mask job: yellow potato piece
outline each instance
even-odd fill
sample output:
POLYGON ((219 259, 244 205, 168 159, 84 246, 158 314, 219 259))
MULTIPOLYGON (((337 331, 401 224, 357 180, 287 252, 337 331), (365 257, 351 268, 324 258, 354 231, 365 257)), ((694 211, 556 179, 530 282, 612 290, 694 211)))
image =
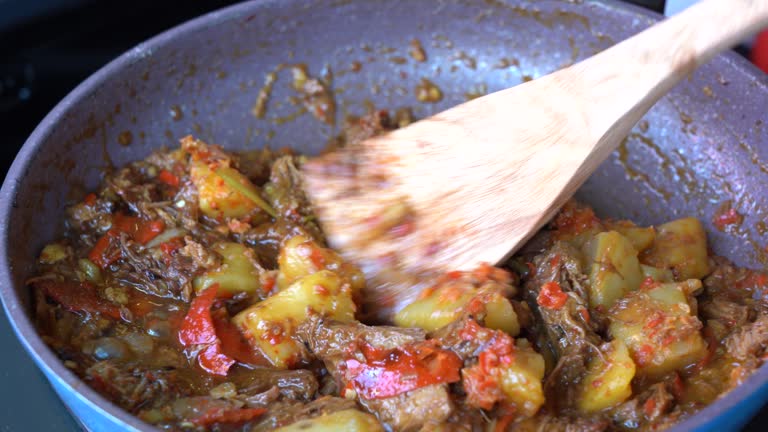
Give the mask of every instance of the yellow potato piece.
POLYGON ((674 282, 674 275, 671 270, 667 269, 663 269, 641 264, 641 270, 644 279, 649 277, 653 280, 657 282, 674 282))
POLYGON ((694 218, 685 218, 669 222, 657 227, 657 235, 652 247, 641 255, 642 262, 654 267, 670 269, 674 272, 677 281, 682 281, 688 279, 700 279, 707 275, 710 271, 708 262, 706 234, 700 222, 694 218))
POLYGON ((585 247, 585 254, 589 267, 589 302, 592 309, 601 306, 606 309, 610 308, 615 302, 629 292, 638 289, 643 278, 635 248, 629 240, 614 230, 597 234, 585 247))
POLYGON ((642 375, 656 377, 672 371, 684 368, 701 360, 706 353, 706 345, 700 333, 701 323, 693 313, 687 298, 701 287, 701 281, 693 279, 682 283, 664 283, 651 288, 634 292, 618 302, 609 312, 609 333, 616 339, 620 340, 627 346, 636 365, 638 375, 642 375))
POLYGON ((373 415, 361 412, 355 409, 349 409, 313 418, 299 421, 276 429, 275 432, 334 432, 338 431, 359 432, 384 432, 384 428, 373 415))
POLYGON ((520 327, 517 316, 510 302, 500 292, 490 292, 481 288, 477 289, 467 284, 455 283, 449 283, 436 288, 426 296, 418 299, 399 311, 394 318, 395 325, 402 327, 418 327, 430 332, 438 329, 452 322, 465 314, 465 308, 472 299, 480 295, 484 295, 483 304, 486 313, 485 326, 489 328, 504 331, 513 336, 519 335, 520 327))
MULTIPOLYGON (((250 213, 257 207, 255 203, 236 190, 226 184, 225 180, 211 170, 207 164, 199 161, 191 163, 190 177, 198 192, 198 199, 200 210, 207 216, 214 218, 220 218, 225 217, 236 218, 244 216, 250 213)), ((254 193, 258 194, 258 188, 240 174, 246 183, 244 187, 252 188, 254 193)))
POLYGON ((213 245, 212 250, 222 256, 222 265, 217 269, 206 273, 194 279, 193 286, 198 293, 215 283, 219 283, 219 290, 217 294, 222 297, 231 296, 240 292, 254 293, 260 287, 259 276, 262 269, 255 266, 253 261, 248 256, 250 250, 245 246, 239 243, 229 242, 223 242, 213 245))
POLYGON ((348 322, 353 321, 356 308, 351 296, 351 289, 339 276, 330 271, 323 270, 298 280, 288 287, 259 303, 251 306, 234 317, 233 321, 241 330, 253 347, 258 348, 274 367, 283 369, 291 367, 301 358, 302 347, 293 337, 299 324, 305 320, 310 310, 339 321, 348 322))
POLYGON ((602 356, 597 355, 589 362, 587 374, 582 382, 582 390, 577 401, 577 406, 582 412, 590 413, 616 406, 630 397, 632 393, 631 383, 636 371, 635 365, 626 346, 619 340, 615 340, 610 343, 610 347, 602 356))
POLYGON ((632 244, 636 251, 641 252, 651 247, 656 236, 656 230, 652 227, 639 227, 630 221, 622 220, 623 221, 605 222, 606 228, 610 231, 616 231, 628 239, 632 244))
POLYGON ((545 401, 542 384, 542 380, 545 372, 545 364, 542 356, 529 347, 518 344, 514 354, 514 362, 501 372, 500 388, 505 395, 507 402, 514 404, 523 416, 534 416, 545 401))
POLYGON ((279 271, 276 282, 279 289, 285 288, 300 278, 324 269, 333 271, 346 282, 350 284, 353 290, 357 292, 365 287, 365 278, 361 270, 353 264, 344 262, 342 258, 332 249, 322 247, 308 238, 299 235, 291 238, 281 248, 278 258, 279 271))

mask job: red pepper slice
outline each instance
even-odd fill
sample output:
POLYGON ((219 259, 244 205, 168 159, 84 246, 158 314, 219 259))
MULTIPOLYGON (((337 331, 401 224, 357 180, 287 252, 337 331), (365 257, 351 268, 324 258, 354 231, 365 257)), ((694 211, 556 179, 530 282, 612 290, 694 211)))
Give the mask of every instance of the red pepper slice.
POLYGON ((121 233, 125 233, 134 240, 142 244, 146 244, 164 231, 165 225, 162 220, 146 221, 134 216, 128 216, 121 213, 113 215, 112 226, 96 243, 93 248, 89 253, 89 259, 98 265, 103 269, 121 257, 121 253, 118 249, 109 254, 107 252, 112 244, 115 242, 121 233))
POLYGON ((498 402, 505 400, 505 395, 501 390, 502 368, 507 367, 514 362, 514 340, 506 333, 496 330, 490 330, 493 334, 493 339, 483 351, 478 355, 478 363, 462 371, 463 377, 463 385, 467 395, 466 401, 468 405, 489 410, 498 402))
POLYGON ((163 253, 167 255, 171 255, 177 250, 184 246, 183 240, 179 237, 176 237, 166 242, 161 243, 159 247, 163 253))
POLYGON ((200 344, 212 344, 218 341, 213 323, 211 312, 211 308, 214 302, 218 288, 218 284, 214 284, 207 289, 203 291, 192 300, 189 310, 182 324, 179 334, 179 340, 183 347, 200 344))
POLYGON ((211 309, 215 300, 218 289, 218 284, 214 284, 205 290, 193 299, 188 312, 183 321, 178 334, 179 340, 182 346, 187 347, 195 345, 204 345, 203 349, 198 353, 198 364, 206 371, 212 374, 226 376, 230 367, 235 363, 235 359, 224 353, 221 340, 217 335, 215 324, 212 316, 211 309))
POLYGON ((97 197, 95 193, 90 193, 86 195, 84 199, 84 203, 89 206, 93 206, 97 201, 97 197))
POLYGON ((230 367, 235 363, 235 360, 221 352, 221 346, 219 342, 208 345, 205 349, 198 354, 198 362, 202 369, 203 369, 209 373, 216 375, 226 376, 230 367))
POLYGON ((62 306, 66 310, 77 313, 98 314, 117 320, 122 318, 119 307, 98 296, 96 286, 88 282, 59 281, 50 279, 35 281, 34 285, 41 290, 51 299, 62 306))
POLYGON ((266 412, 266 409, 262 408, 246 408, 234 409, 214 408, 207 411, 200 416, 193 419, 190 421, 193 423, 200 426, 207 426, 214 423, 238 423, 252 420, 266 412))
POLYGON ((146 244, 156 237, 165 230, 165 223, 161 220, 154 220, 156 221, 141 222, 136 225, 136 229, 133 235, 133 239, 143 245, 146 244))
POLYGON ((179 186, 180 182, 179 177, 167 170, 161 170, 157 177, 159 181, 160 181, 170 186, 175 188, 179 186))
POLYGON ((357 393, 365 399, 377 399, 391 397, 426 386, 435 384, 456 382, 460 380, 459 371, 463 362, 454 352, 437 348, 433 341, 426 341, 386 351, 377 349, 366 344, 360 347, 367 361, 363 363, 354 358, 345 360, 346 377, 353 385, 357 393))
POLYGON ((212 314, 216 335, 220 341, 222 353, 242 363, 254 365, 269 365, 268 361, 264 358, 257 355, 253 349, 243 337, 239 329, 231 322, 225 308, 215 310, 212 314))
POLYGON ((111 244, 114 237, 115 237, 110 230, 98 240, 88 255, 89 259, 100 267, 105 268, 113 262, 120 258, 121 254, 119 250, 110 254, 106 253, 111 244))

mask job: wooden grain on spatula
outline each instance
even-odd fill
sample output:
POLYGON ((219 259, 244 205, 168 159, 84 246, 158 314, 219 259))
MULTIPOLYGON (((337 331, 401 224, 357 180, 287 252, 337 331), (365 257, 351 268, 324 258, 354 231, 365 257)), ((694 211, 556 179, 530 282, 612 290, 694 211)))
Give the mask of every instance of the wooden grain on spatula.
POLYGON ((401 129, 306 163, 307 189, 331 245, 340 250, 345 257, 360 264, 370 281, 363 302, 383 320, 413 300, 434 275, 451 270, 470 269, 483 262, 498 263, 507 257, 546 222, 620 142, 642 115, 668 90, 695 67, 768 22, 768 0, 707 0, 585 61, 537 80, 474 100, 401 129))

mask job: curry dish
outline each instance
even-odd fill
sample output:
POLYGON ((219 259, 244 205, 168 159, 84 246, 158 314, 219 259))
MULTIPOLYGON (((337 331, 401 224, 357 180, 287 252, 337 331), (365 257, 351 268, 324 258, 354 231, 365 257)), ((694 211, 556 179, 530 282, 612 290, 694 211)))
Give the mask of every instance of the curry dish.
MULTIPOLYGON (((63 362, 89 385, 132 414, 162 429, 228 431, 533 431, 659 430, 687 418, 748 378, 762 363, 768 341, 768 276, 738 267, 709 253, 705 232, 699 221, 690 217, 647 228, 628 221, 599 220, 590 208, 569 202, 543 231, 503 267, 481 266, 471 272, 450 272, 432 281, 417 300, 398 311, 390 327, 360 322, 359 298, 366 281, 360 270, 327 246, 302 189, 301 155, 267 149, 233 153, 186 136, 179 149, 158 152, 106 175, 100 188, 67 209, 65 235, 41 250, 38 274, 30 280, 38 329, 63 362)), ((378 111, 351 124, 341 139, 346 146, 404 122, 378 111)))

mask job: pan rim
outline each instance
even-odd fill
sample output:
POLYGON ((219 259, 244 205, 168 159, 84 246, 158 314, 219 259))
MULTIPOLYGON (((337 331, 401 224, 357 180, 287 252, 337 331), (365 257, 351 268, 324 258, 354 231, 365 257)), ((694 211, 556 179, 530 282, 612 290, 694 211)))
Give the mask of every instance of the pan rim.
MULTIPOLYGON (((9 235, 11 215, 15 206, 19 186, 26 176, 28 168, 54 128, 73 106, 83 102, 94 90, 107 82, 114 73, 148 57, 155 51, 190 33, 253 13, 257 9, 279 4, 281 8, 288 8, 300 0, 250 0, 201 15, 167 30, 139 44, 103 66, 67 94, 40 122, 18 152, 0 188, 0 296, 5 312, 18 339, 50 381, 57 380, 73 395, 114 423, 121 424, 129 430, 148 431, 157 429, 125 411, 94 390, 64 365, 51 349, 43 342, 14 287, 9 256, 9 235)), ((725 412, 733 409, 752 395, 768 389, 768 365, 764 365, 751 376, 749 380, 694 415, 673 427, 670 431, 681 431, 704 426, 725 412)), ((730 51, 716 57, 712 62, 723 61, 746 79, 755 81, 768 96, 768 76, 736 53, 730 51)), ((640 7, 611 0, 589 0, 586 4, 595 4, 618 13, 656 21, 663 16, 640 7)))

